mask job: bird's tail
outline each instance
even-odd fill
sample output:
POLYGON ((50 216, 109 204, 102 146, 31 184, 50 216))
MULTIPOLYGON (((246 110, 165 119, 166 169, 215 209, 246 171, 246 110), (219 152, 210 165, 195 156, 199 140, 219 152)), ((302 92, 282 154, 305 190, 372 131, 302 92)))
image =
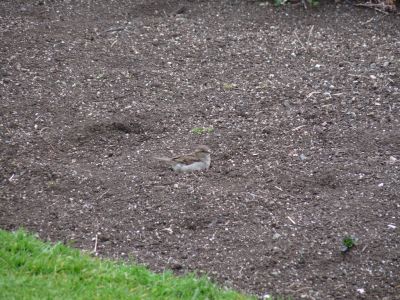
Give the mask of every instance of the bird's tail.
POLYGON ((161 161, 167 162, 171 162, 171 158, 165 157, 154 157, 154 159, 161 161))

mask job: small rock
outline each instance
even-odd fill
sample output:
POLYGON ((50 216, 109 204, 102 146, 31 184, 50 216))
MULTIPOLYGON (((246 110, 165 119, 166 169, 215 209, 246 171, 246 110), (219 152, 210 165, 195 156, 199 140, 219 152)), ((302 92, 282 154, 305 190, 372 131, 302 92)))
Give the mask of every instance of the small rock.
POLYGON ((276 247, 273 247, 272 251, 275 255, 276 254, 280 252, 280 248, 275 246, 276 247))
POLYGON ((280 272, 276 270, 275 270, 270 273, 274 276, 279 276, 280 274, 280 272))
POLYGON ((375 75, 370 75, 370 77, 373 81, 374 80, 377 78, 375 75))
POLYGON ((362 288, 358 288, 357 291, 359 294, 365 294, 365 290, 362 288))
POLYGON ((281 234, 277 233, 275 233, 272 238, 274 240, 276 240, 280 238, 281 236, 281 234))
POLYGON ((393 156, 390 156, 389 159, 389 164, 393 164, 396 163, 397 160, 398 159, 393 156))
POLYGON ((378 185, 379 187, 383 187, 384 185, 384 183, 379 183, 378 185))
POLYGON ((304 154, 300 154, 299 158, 303 161, 307 159, 307 158, 304 154))
POLYGON ((396 225, 392 224, 388 224, 388 228, 391 229, 396 229, 397 228, 396 225))
POLYGON ((390 63, 391 62, 386 61, 383 63, 383 67, 388 67, 390 63))

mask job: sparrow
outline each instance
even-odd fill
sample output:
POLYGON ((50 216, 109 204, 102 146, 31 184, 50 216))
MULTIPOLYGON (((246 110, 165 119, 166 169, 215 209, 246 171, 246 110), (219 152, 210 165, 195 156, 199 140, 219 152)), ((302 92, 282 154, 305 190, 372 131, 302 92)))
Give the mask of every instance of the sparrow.
POLYGON ((197 147, 193 153, 188 154, 174 157, 170 158, 166 157, 154 157, 155 159, 166 162, 170 165, 173 170, 177 172, 185 172, 201 170, 208 169, 210 166, 211 161, 210 152, 211 152, 210 147, 203 145, 197 147))

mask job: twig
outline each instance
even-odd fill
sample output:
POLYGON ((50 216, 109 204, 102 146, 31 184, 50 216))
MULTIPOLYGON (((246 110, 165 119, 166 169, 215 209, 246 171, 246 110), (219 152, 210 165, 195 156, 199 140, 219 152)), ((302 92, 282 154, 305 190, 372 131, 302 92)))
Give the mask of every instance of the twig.
POLYGON ((43 131, 49 129, 49 127, 44 127, 39 131, 39 135, 43 138, 43 134, 42 136, 43 131))
POLYGON ((310 29, 306 44, 308 45, 306 46, 309 46, 309 42, 312 32, 314 28, 314 25, 312 25, 310 29))
POLYGON ((287 291, 292 293, 296 293, 301 291, 304 290, 312 288, 310 287, 304 286, 306 287, 302 287, 296 290, 294 290, 288 289, 287 291))
POLYGON ((306 51, 309 51, 307 49, 301 41, 297 34, 296 30, 294 33, 296 37, 302 48, 306 51))
POLYGON ((119 27, 115 28, 111 28, 107 30, 103 31, 107 33, 112 32, 122 31, 126 29, 125 27, 119 27))
POLYGON ((307 36, 306 46, 304 45, 297 34, 296 30, 294 33, 301 46, 305 51, 309 51, 309 41, 312 34, 313 28, 314 30, 314 25, 312 25, 309 31, 308 38, 307 36))
POLYGON ((374 8, 375 10, 382 13, 386 15, 390 14, 389 13, 383 10, 378 8, 374 8))
POLYGON ((293 219, 289 216, 286 217, 295 225, 297 225, 293 219))
POLYGON ((390 14, 382 9, 392 8, 391 7, 390 5, 386 5, 381 3, 376 4, 372 3, 362 3, 358 4, 355 4, 355 6, 359 6, 363 7, 372 8, 379 12, 383 13, 387 15, 390 14))
POLYGON ((116 39, 111 45, 110 47, 112 47, 116 44, 118 40, 116 39))
POLYGON ((315 91, 310 93, 306 96, 305 100, 306 99, 307 99, 314 95, 315 94, 319 94, 322 92, 315 91))
POLYGON ((107 188, 107 190, 98 197, 97 197, 96 201, 100 200, 104 195, 108 193, 109 190, 107 188))
POLYGON ((98 238, 98 234, 96 233, 95 239, 95 243, 93 251, 94 254, 97 255, 97 250, 98 238))
POLYGON ((352 74, 348 74, 348 76, 352 77, 365 78, 369 79, 369 77, 362 75, 352 74))
POLYGON ((299 126, 298 126, 292 129, 291 131, 296 131, 306 126, 307 125, 301 125, 299 126))
POLYGON ((364 25, 365 25, 371 22, 375 19, 373 16, 372 18, 361 24, 364 25))

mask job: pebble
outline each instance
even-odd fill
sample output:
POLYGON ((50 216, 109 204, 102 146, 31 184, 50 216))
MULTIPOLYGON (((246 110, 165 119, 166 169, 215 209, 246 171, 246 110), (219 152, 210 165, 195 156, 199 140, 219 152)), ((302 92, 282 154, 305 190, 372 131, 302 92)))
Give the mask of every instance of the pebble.
POLYGON ((279 276, 280 274, 280 272, 278 271, 273 271, 270 273, 274 276, 279 276))
POLYGON ((272 238, 274 240, 276 240, 280 238, 281 236, 281 234, 277 233, 275 233, 272 238))
POLYGON ((357 291, 359 294, 364 294, 365 292, 366 291, 362 288, 358 288, 357 291))
POLYGON ((273 247, 272 251, 275 255, 276 254, 280 252, 280 248, 275 246, 276 247, 273 247))

